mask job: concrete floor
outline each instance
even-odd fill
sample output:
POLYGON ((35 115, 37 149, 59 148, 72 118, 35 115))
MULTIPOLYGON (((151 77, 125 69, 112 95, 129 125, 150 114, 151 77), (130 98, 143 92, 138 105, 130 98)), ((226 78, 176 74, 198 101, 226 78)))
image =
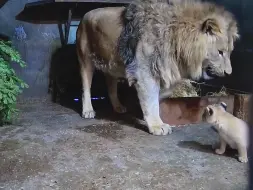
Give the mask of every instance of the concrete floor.
POLYGON ((76 112, 56 104, 44 102, 18 106, 23 110, 14 125, 0 128, 0 189, 27 190, 57 189, 62 190, 98 190, 102 189, 123 190, 162 190, 239 190, 246 189, 248 165, 238 162, 236 158, 237 153, 231 150, 224 156, 215 155, 211 147, 217 140, 217 134, 206 125, 194 125, 185 127, 175 128, 170 136, 154 136, 149 134, 138 125, 125 122, 126 117, 122 117, 120 121, 94 120, 83 120, 76 112))

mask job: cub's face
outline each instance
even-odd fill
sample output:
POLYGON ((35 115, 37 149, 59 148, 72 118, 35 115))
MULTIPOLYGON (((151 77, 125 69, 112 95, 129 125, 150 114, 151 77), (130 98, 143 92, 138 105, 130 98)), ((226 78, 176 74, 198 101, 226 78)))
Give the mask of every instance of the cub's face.
POLYGON ((204 122, 211 123, 209 124, 215 123, 216 120, 213 106, 209 105, 210 106, 207 106, 204 110, 202 117, 202 121, 204 122))
POLYGON ((222 112, 226 111, 227 106, 224 102, 220 102, 222 103, 210 105, 205 108, 203 113, 202 116, 202 121, 205 122, 209 123, 210 124, 214 124, 217 120, 217 114, 221 113, 222 112))

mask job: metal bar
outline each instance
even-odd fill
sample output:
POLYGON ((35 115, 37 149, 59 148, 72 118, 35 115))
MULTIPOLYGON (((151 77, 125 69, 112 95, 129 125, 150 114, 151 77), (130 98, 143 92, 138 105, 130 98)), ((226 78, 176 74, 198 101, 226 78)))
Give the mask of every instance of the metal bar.
POLYGON ((71 20, 72 22, 72 9, 69 9, 68 14, 68 19, 66 24, 65 22, 65 46, 68 42, 69 35, 71 20))
POLYGON ((60 38, 62 46, 64 45, 65 41, 63 32, 62 25, 61 21, 59 21, 58 25, 59 35, 60 33, 60 38))

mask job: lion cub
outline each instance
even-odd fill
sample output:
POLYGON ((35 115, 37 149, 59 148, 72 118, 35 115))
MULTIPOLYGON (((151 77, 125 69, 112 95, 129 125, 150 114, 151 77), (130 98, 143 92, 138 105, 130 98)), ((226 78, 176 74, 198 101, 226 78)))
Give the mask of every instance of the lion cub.
POLYGON ((214 151, 218 154, 223 154, 225 151, 227 143, 232 149, 237 149, 238 151, 239 156, 238 160, 245 163, 248 162, 247 151, 249 145, 248 138, 248 133, 249 129, 247 123, 226 111, 226 104, 223 102, 219 103, 221 104, 216 104, 210 105, 206 107, 202 116, 202 120, 210 124, 213 124, 212 129, 213 129, 219 134, 220 138, 220 148, 214 151))

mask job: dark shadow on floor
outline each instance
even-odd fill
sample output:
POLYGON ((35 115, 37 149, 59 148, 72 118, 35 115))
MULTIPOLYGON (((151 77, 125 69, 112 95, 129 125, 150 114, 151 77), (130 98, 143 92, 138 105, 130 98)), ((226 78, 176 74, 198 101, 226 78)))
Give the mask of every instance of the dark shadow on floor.
MULTIPOLYGON (((202 152, 208 153, 215 154, 215 150, 213 149, 211 144, 209 145, 205 145, 200 143, 196 141, 182 141, 178 143, 178 145, 179 147, 188 149, 195 150, 202 152)), ((216 155, 219 156, 223 156, 237 158, 237 156, 238 152, 236 150, 232 149, 228 146, 227 145, 226 152, 222 155, 216 155)))
MULTIPOLYGON (((63 106, 72 109, 80 114, 81 114, 81 103, 82 85, 81 80, 80 69, 76 51, 76 44, 69 44, 65 46, 58 48, 53 54, 51 60, 49 80, 49 88, 48 92, 52 95, 52 101, 58 103, 63 106)), ((94 108, 100 107, 99 104, 102 107, 108 107, 108 102, 107 91, 104 77, 103 72, 95 71, 92 83, 91 90, 91 95, 93 99, 94 108), (102 98, 104 99, 97 99, 102 98)))
POLYGON ((102 119, 108 119, 106 120, 117 122, 123 125, 127 125, 134 128, 141 130, 148 133, 149 132, 147 127, 146 125, 139 122, 138 118, 137 118, 130 113, 120 114, 113 112, 109 113, 108 111, 107 115, 105 112, 101 112, 101 111, 97 113, 97 117, 95 118, 102 119))
MULTIPOLYGON (((50 69, 49 88, 49 92, 52 97, 52 101, 57 103, 63 106, 73 110, 78 113, 81 118, 82 106, 82 89, 79 63, 78 62, 76 51, 76 44, 69 44, 65 46, 58 49, 54 52, 52 56, 50 69)), ((118 114, 113 111, 112 106, 110 100, 108 96, 107 87, 105 81, 104 74, 99 71, 95 71, 93 77, 91 89, 92 103, 93 107, 96 112, 96 119, 105 119, 113 121, 118 121, 140 129, 147 131, 146 127, 136 123, 134 118, 136 117, 142 119, 142 113, 137 96, 136 90, 132 87, 129 87, 126 81, 121 80, 118 84, 118 95, 121 103, 127 107, 128 113, 124 114, 118 114)))

